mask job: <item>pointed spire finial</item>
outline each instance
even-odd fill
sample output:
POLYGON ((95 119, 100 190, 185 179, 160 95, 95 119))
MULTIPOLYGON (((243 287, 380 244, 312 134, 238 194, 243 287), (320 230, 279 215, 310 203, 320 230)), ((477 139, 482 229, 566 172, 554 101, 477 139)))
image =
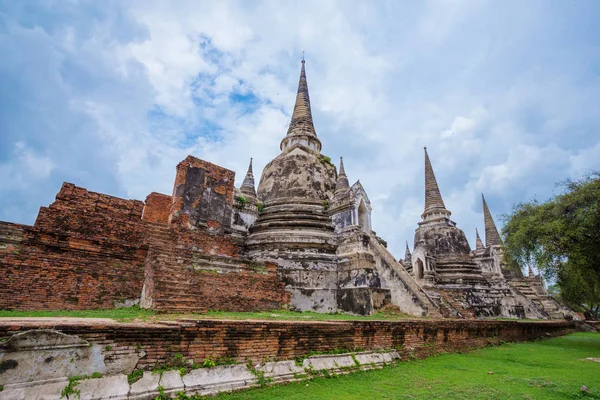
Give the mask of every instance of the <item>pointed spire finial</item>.
POLYGON ((339 172, 334 193, 334 199, 339 199, 345 196, 350 190, 349 180, 346 175, 343 163, 343 159, 344 158, 340 157, 340 165, 339 172))
POLYGON ((422 216, 423 219, 432 214, 442 214, 447 217, 451 215, 450 211, 447 210, 443 201, 435 176, 427 151, 427 147, 424 147, 425 159, 425 205, 424 212, 422 216))
POLYGON ((476 227, 476 250, 480 250, 485 248, 485 247, 482 241, 478 232, 478 230, 476 227))
POLYGON ((482 192, 482 198, 484 218, 485 236, 485 241, 486 247, 494 245, 501 245, 501 239, 495 224, 491 213, 486 202, 486 201, 484 196, 482 192))
POLYGON ((244 195, 249 196, 253 198, 257 198, 256 197, 255 183, 252 168, 252 159, 251 157, 247 173, 241 186, 240 190, 244 195))
POLYGON ((296 137, 305 139, 309 142, 308 147, 320 152, 321 148, 321 142, 317 137, 313 122, 308 88, 305 70, 305 62, 303 58, 301 65, 301 70, 296 100, 292 116, 286 137, 282 141, 280 147, 282 151, 289 145, 299 142, 297 140, 292 142, 291 138, 296 137))
POLYGON ((412 264, 412 258, 408 243, 408 241, 406 241, 406 248, 405 252, 404 263, 409 266, 413 265, 412 264))

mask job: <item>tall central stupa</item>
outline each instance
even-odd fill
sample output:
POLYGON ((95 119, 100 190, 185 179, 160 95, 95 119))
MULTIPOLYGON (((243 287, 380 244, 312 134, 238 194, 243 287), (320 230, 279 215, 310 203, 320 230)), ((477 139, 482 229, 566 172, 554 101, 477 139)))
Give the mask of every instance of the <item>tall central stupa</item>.
POLYGON ((250 228, 246 245, 249 256, 255 259, 277 262, 283 279, 289 285, 295 286, 294 295, 301 307, 305 296, 315 299, 326 308, 335 303, 335 294, 337 278, 337 270, 336 243, 334 237, 334 228, 328 213, 329 203, 333 197, 336 186, 337 175, 335 166, 320 153, 322 146, 314 127, 305 70, 305 63, 303 59, 295 105, 288 131, 280 145, 281 153, 264 168, 258 188, 257 194, 264 207, 257 220, 250 228), (310 294, 303 292, 303 288, 310 290, 310 294))
MULTIPOLYGON (((321 154, 322 145, 314 127, 304 61, 303 59, 295 104, 288 130, 280 145, 280 154, 267 164, 262 173, 256 196, 261 205, 255 214, 245 206, 236 211, 238 224, 234 224, 234 229, 244 228, 247 233, 243 233, 245 254, 251 259, 260 262, 268 261, 278 264, 278 277, 291 294, 290 306, 294 309, 327 312, 350 312, 360 314, 370 314, 387 304, 398 304, 405 312, 415 315, 426 315, 433 306, 413 279, 385 248, 385 242, 376 236, 371 227, 371 203, 360 181, 350 185, 341 159, 339 174, 329 158, 321 154)), ((250 168, 239 193, 250 194, 250 168)))

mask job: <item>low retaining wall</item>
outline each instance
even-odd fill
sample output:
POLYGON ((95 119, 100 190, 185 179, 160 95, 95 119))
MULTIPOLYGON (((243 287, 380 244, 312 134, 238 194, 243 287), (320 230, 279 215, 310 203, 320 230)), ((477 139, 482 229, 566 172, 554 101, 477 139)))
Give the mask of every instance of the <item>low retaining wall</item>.
MULTIPOLYGON (((392 352, 402 359, 427 356, 440 352, 464 351, 508 341, 522 341, 545 337, 563 335, 578 330, 573 321, 513 321, 415 320, 395 322, 375 321, 319 322, 255 321, 222 321, 210 320, 151 323, 119 323, 109 320, 39 320, 35 321, 19 320, 0 320, 0 384, 11 390, 38 384, 59 384, 67 377, 95 374, 111 375, 128 374, 137 369, 150 370, 159 365, 178 366, 193 362, 200 365, 206 360, 231 359, 243 364, 264 366, 265 362, 290 360, 316 353, 331 353, 345 350, 357 352, 361 351, 392 352)), ((251 380, 241 379, 248 382, 243 387, 257 383, 251 380)), ((4 395, 0 391, 0 398, 10 398, 7 391, 4 395)), ((189 374, 205 374, 193 370, 189 374)))

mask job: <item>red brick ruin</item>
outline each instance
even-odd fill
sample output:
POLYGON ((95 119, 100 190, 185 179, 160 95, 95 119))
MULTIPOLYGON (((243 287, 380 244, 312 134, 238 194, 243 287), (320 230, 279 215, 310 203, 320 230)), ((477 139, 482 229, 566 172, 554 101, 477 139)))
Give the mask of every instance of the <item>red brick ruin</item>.
POLYGON ((146 201, 128 200, 89 191, 65 182, 50 207, 41 207, 33 227, 0 221, 0 309, 30 310, 35 309, 68 309, 73 310, 117 307, 141 302, 141 306, 162 311, 206 311, 212 309, 235 311, 253 311, 280 308, 289 302, 289 296, 278 279, 275 264, 250 262, 240 256, 240 241, 232 233, 230 225, 233 204, 234 172, 188 155, 177 167, 173 196, 151 192, 146 201))

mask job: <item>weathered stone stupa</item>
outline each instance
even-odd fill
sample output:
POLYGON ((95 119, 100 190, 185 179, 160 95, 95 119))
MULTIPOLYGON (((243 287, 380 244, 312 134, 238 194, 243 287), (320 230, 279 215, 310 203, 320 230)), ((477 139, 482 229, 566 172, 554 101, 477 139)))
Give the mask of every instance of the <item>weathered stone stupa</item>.
POLYGON ((305 64, 303 60, 295 106, 287 134, 282 140, 280 145, 281 153, 264 168, 258 188, 258 197, 264 206, 264 210, 250 229, 250 234, 246 243, 248 254, 251 258, 276 261, 280 268, 283 280, 294 287, 294 297, 302 309, 300 296, 307 296, 319 304, 319 309, 328 309, 335 308, 335 289, 337 269, 336 244, 334 238, 333 227, 325 206, 333 195, 336 185, 336 169, 320 153, 322 145, 316 134, 312 118, 308 88, 305 72, 305 64))
MULTIPOLYGON (((250 228, 245 244, 247 256, 252 259, 277 263, 280 276, 288 291, 292 293, 291 306, 297 309, 330 312, 343 311, 361 313, 370 313, 392 301, 392 289, 378 268, 372 245, 376 240, 370 225, 370 202, 360 182, 350 185, 341 159, 339 175, 329 158, 321 154, 322 145, 317 136, 313 121, 304 61, 303 59, 295 106, 288 130, 280 145, 281 153, 264 168, 258 188, 257 195, 264 208, 250 228)), ((413 290, 419 291, 417 285, 412 281, 413 290)), ((419 305, 419 313, 423 313, 423 306, 419 305)))
POLYGON ((421 221, 415 233, 413 254, 407 249, 404 265, 409 266, 412 274, 436 303, 444 315, 459 317, 500 317, 523 318, 547 318, 572 313, 563 306, 549 298, 548 294, 537 285, 535 291, 529 289, 529 285, 517 271, 508 271, 505 267, 501 239, 485 199, 482 194, 485 234, 485 246, 476 230, 476 250, 471 249, 464 233, 450 218, 451 212, 446 208, 426 149, 425 150, 425 206, 421 221))

